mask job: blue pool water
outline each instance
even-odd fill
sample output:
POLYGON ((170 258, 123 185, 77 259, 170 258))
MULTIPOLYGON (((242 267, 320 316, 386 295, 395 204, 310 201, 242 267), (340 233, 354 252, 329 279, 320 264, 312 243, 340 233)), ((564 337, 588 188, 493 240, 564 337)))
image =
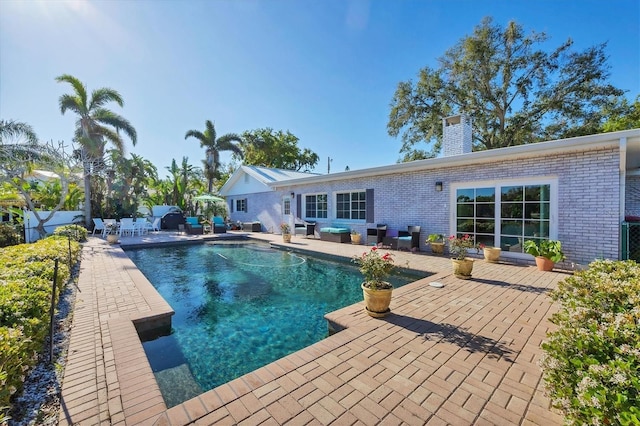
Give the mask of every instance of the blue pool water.
MULTIPOLYGON (((322 317, 327 313, 362 300, 361 275, 354 264, 335 262, 273 249, 263 243, 242 242, 128 250, 127 254, 174 310, 171 335, 143 343, 168 407, 176 405, 194 396, 227 382, 325 338, 328 333, 327 321, 322 317)), ((389 280, 397 287, 417 279, 398 275, 389 280)))

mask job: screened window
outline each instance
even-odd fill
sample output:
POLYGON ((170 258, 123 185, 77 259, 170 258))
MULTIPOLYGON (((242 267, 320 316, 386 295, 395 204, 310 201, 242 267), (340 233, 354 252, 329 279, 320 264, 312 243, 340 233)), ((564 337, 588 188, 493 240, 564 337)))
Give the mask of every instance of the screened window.
POLYGON ((314 219, 319 218, 327 218, 328 205, 327 200, 327 194, 317 194, 313 195, 305 195, 305 217, 314 219))
POLYGON ((366 220, 366 191, 359 192, 337 193, 336 196, 336 218, 339 219, 366 220))
POLYGON ((499 245, 504 251, 521 252, 524 241, 531 239, 548 239, 550 235, 550 217, 551 205, 550 196, 551 184, 535 184, 533 185, 509 185, 481 188, 459 188, 456 192, 456 231, 458 235, 468 234, 474 237, 476 243, 491 246, 499 245))
POLYGON ((283 201, 283 214, 286 215, 290 215, 291 213, 291 199, 289 198, 285 198, 283 201))

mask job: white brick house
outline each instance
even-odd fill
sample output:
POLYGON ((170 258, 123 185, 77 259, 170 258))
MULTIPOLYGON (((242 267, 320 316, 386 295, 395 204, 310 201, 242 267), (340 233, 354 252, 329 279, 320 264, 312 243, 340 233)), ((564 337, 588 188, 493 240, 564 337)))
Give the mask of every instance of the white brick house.
POLYGON ((443 119, 447 155, 437 158, 323 175, 296 174, 288 177, 278 170, 281 179, 262 179, 256 188, 244 182, 262 178, 243 165, 222 188, 221 193, 230 203, 231 220, 260 220, 265 231, 279 232, 279 222, 291 222, 296 218, 317 222, 316 229, 336 223, 358 230, 363 235, 376 224, 386 224, 389 229, 406 230, 408 225, 421 225, 421 250, 426 250, 425 239, 429 233, 457 234, 466 233, 473 234, 478 242, 502 247, 502 256, 518 259, 532 259, 521 251, 524 239, 546 238, 561 240, 568 263, 586 264, 596 258, 620 259, 620 226, 626 215, 640 216, 640 129, 587 136, 470 153, 470 121, 464 116, 443 119), (459 146, 450 146, 447 138, 452 130, 459 146), (237 210, 243 199, 246 212, 237 210))

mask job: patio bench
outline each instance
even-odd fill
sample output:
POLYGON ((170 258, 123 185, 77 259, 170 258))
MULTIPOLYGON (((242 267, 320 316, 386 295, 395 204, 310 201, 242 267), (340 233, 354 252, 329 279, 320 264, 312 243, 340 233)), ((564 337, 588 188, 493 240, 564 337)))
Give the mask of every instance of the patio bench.
POLYGON ((351 241, 350 236, 350 229, 346 227, 335 225, 336 226, 324 227, 320 229, 320 239, 324 241, 336 242, 341 243, 347 243, 351 241))

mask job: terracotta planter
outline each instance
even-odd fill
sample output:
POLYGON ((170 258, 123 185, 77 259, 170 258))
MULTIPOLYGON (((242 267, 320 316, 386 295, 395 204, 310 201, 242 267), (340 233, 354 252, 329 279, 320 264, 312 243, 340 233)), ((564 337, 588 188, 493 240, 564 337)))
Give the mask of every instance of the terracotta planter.
POLYGON ((291 234, 282 234, 284 244, 285 243, 290 243, 291 241, 291 234))
POLYGON ((495 247, 484 247, 483 250, 484 257, 485 261, 492 263, 494 263, 498 262, 501 252, 501 248, 495 247))
POLYGON ((458 278, 463 279, 467 279, 471 278, 472 274, 473 264, 473 259, 468 259, 460 260, 456 259, 452 259, 453 269, 454 275, 458 278))
POLYGON ((535 259, 538 270, 543 271, 552 271, 554 267, 555 263, 551 260, 544 257, 538 256, 535 259))
POLYGON ((118 235, 116 234, 107 234, 106 239, 109 244, 114 244, 118 242, 118 235))
POLYGON ((351 234, 351 243, 355 245, 357 245, 361 244, 361 235, 359 234, 351 234))
POLYGON ((363 291, 365 306, 365 311, 371 316, 377 318, 381 318, 389 314, 390 310, 389 308, 391 300, 393 288, 373 290, 367 287, 362 283, 361 287, 363 291))
POLYGON ((440 255, 444 253, 444 243, 432 242, 429 243, 432 253, 435 254, 440 254, 440 255))

